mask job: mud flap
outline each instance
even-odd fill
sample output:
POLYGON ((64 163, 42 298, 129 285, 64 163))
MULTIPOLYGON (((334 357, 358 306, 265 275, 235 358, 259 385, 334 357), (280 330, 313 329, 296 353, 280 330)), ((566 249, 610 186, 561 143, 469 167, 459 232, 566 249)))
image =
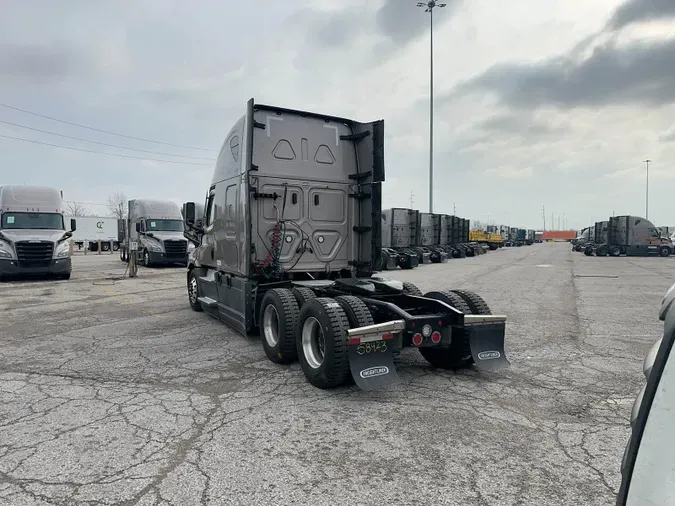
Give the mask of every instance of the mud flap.
POLYGON ((482 370, 495 371, 509 367, 510 363, 505 355, 504 346, 504 325, 486 325, 473 328, 467 328, 466 331, 470 333, 470 345, 471 353, 477 368, 482 370))
POLYGON ((393 353, 390 346, 381 352, 381 345, 385 341, 380 341, 371 345, 382 343, 377 346, 372 347, 378 349, 368 352, 364 352, 363 345, 349 345, 348 355, 352 376, 357 386, 363 390, 373 390, 382 388, 400 383, 400 379, 396 371, 393 360, 393 353))

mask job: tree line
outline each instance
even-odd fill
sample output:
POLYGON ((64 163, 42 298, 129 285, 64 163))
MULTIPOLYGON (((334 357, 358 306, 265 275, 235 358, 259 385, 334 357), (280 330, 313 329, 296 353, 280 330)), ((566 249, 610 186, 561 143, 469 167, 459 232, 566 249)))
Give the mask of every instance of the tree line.
MULTIPOLYGON (((126 195, 122 191, 117 191, 108 197, 105 205, 107 209, 108 216, 120 219, 125 219, 127 216, 127 209, 128 207, 126 195)), ((65 209, 66 215, 76 217, 84 217, 101 215, 98 213, 92 213, 90 209, 84 204, 72 201, 66 203, 65 209)))

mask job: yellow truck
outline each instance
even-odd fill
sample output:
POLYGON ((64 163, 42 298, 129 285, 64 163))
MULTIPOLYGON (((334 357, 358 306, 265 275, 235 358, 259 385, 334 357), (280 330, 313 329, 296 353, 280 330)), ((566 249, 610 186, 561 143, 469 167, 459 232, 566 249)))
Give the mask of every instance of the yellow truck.
POLYGON ((495 250, 498 248, 503 246, 503 239, 501 234, 493 233, 487 233, 482 230, 471 230, 469 234, 469 242, 477 242, 481 244, 487 244, 491 250, 495 250))

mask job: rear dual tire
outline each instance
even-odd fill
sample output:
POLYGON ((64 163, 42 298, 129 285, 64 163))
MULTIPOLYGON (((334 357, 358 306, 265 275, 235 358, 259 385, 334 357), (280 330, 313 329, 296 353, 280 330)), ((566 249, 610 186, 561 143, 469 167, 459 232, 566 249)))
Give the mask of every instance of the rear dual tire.
MULTIPOLYGON (((474 362, 470 347, 470 335, 468 331, 462 330, 454 330, 451 344, 448 348, 426 347, 419 348, 420 353, 427 361, 432 366, 439 369, 456 370, 470 367, 474 362)), ((435 291, 425 293, 425 297, 442 301, 466 314, 487 315, 491 314, 491 310, 483 298, 470 290, 457 290, 435 291)))
POLYGON ((351 376, 348 354, 348 329, 374 324, 372 315, 364 302, 353 296, 339 296, 334 298, 316 297, 312 290, 302 287, 295 287, 292 291, 285 289, 274 289, 267 291, 261 303, 260 330, 263 347, 268 358, 273 362, 283 364, 298 360, 305 376, 309 383, 316 387, 324 389, 336 388, 350 382, 351 376))

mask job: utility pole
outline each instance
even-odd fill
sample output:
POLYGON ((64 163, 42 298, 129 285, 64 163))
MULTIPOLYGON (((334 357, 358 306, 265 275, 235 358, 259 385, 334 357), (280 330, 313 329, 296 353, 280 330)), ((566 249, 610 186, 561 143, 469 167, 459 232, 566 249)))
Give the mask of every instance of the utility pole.
POLYGON ((561 220, 560 216, 558 216, 558 230, 561 230, 560 224, 561 220))
POLYGON ((433 76, 433 9, 437 7, 442 8, 447 5, 444 3, 438 3, 434 0, 430 0, 426 2, 418 2, 417 7, 425 8, 425 12, 428 12, 430 16, 430 88, 429 141, 429 212, 433 214, 433 76))
POLYGON ((409 200, 410 198, 410 209, 414 209, 413 208, 414 199, 413 201, 414 194, 411 189, 409 200))
POLYGON ((545 207, 543 204, 542 209, 543 227, 543 231, 546 231, 546 220, 545 207))
POLYGON ((646 193, 645 204, 646 208, 645 215, 645 219, 648 219, 649 203, 649 163, 653 161, 649 159, 647 159, 642 162, 646 163, 646 193))
POLYGON ((456 204, 457 203, 453 202, 453 215, 457 216, 456 215, 456 204))
POLYGON ((551 226, 552 230, 555 228, 554 213, 551 213, 551 226))

